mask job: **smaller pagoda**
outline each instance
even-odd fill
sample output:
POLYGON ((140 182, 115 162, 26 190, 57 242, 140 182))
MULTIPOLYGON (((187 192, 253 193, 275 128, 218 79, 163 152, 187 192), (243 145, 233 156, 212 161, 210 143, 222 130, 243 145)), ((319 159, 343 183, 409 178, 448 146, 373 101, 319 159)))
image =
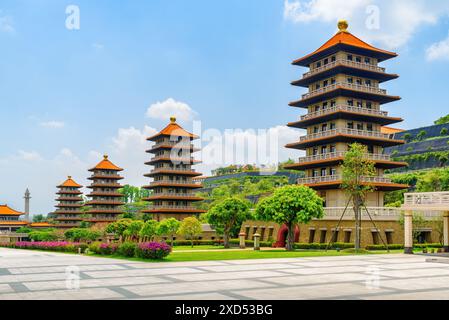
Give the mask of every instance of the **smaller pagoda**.
POLYGON ((53 213, 56 215, 55 221, 58 228, 74 228, 79 227, 82 220, 83 220, 82 216, 83 212, 81 210, 83 203, 82 193, 80 190, 83 186, 77 183, 69 176, 67 180, 57 187, 60 190, 57 192, 58 198, 55 200, 59 202, 56 206, 57 210, 53 213))
POLYGON ((103 160, 93 168, 89 170, 93 175, 88 179, 93 181, 89 188, 93 190, 88 196, 92 199, 85 204, 91 208, 87 212, 91 217, 85 220, 92 223, 105 223, 117 221, 119 215, 123 214, 122 207, 124 203, 122 201, 123 195, 117 191, 123 186, 118 182, 123 179, 118 173, 124 170, 116 165, 109 160, 107 155, 105 155, 103 160))
POLYGON ((7 205, 0 205, 0 233, 3 233, 14 232, 18 229, 22 227, 24 227, 28 225, 28 221, 21 221, 20 218, 22 215, 26 215, 22 212, 19 212, 11 208, 7 205))
POLYGON ((196 216, 206 211, 195 208, 192 204, 203 199, 195 195, 194 190, 202 188, 201 184, 193 181, 193 178, 203 175, 193 169, 192 165, 200 163, 192 158, 192 153, 200 150, 194 147, 192 141, 199 137, 186 131, 176 123, 176 118, 172 117, 170 124, 159 133, 147 139, 155 143, 150 150, 145 152, 155 155, 147 164, 154 167, 150 173, 145 175, 145 177, 152 178, 153 182, 143 188, 153 191, 152 195, 144 200, 152 203, 148 209, 143 211, 144 213, 151 214, 153 219, 158 221, 169 218, 175 218, 179 220, 192 216, 196 216))

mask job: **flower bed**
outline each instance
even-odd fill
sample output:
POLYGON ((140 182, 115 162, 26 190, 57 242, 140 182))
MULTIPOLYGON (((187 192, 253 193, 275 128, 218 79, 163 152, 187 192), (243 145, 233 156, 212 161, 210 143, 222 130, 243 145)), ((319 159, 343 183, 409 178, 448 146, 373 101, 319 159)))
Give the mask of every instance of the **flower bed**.
POLYGON ((171 252, 171 247, 168 245, 164 243, 150 242, 152 243, 142 243, 137 246, 135 253, 136 257, 147 259, 160 260, 168 256, 171 252))
POLYGON ((82 243, 68 242, 48 241, 50 242, 31 242, 21 241, 21 242, 2 244, 0 246, 5 247, 17 249, 38 250, 50 251, 61 252, 68 252, 77 253, 80 248, 82 252, 88 247, 87 244, 82 243))

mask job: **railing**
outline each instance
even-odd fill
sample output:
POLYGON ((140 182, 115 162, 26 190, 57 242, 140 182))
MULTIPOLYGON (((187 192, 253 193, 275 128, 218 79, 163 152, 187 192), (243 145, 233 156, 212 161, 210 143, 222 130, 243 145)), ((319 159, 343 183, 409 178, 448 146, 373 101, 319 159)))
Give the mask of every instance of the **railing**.
POLYGON ((364 63, 356 62, 348 60, 343 59, 339 59, 335 61, 314 69, 308 72, 303 75, 303 78, 307 78, 315 74, 325 71, 334 67, 338 65, 342 65, 346 66, 355 67, 361 69, 385 73, 386 69, 378 66, 364 63))
MULTIPOLYGON (((401 208, 376 207, 367 207, 369 213, 374 220, 384 219, 387 220, 398 220, 401 215, 401 208)), ((325 219, 338 219, 342 216, 345 209, 344 207, 324 207, 325 213, 325 219)), ((349 219, 354 219, 354 214, 353 207, 347 207, 344 218, 349 219)), ((363 207, 361 211, 363 221, 364 220, 370 220, 369 216, 363 207)))
POLYGON ((185 162, 186 160, 193 163, 194 159, 193 157, 185 157, 173 156, 170 154, 165 154, 163 155, 156 156, 151 159, 151 161, 157 161, 163 159, 169 159, 173 162, 185 162))
POLYGON ((307 99, 336 89, 339 87, 370 93, 385 95, 388 94, 386 90, 375 87, 355 84, 344 82, 337 82, 334 84, 332 84, 314 91, 307 93, 302 96, 302 99, 307 99))
POLYGON ((175 146, 183 149, 188 148, 192 148, 194 147, 190 140, 187 142, 182 141, 180 142, 168 141, 160 142, 155 144, 150 148, 154 149, 157 148, 161 146, 175 146))
MULTIPOLYGON (((299 158, 299 163, 304 163, 318 161, 322 160, 326 160, 344 157, 347 152, 348 151, 341 151, 339 152, 327 153, 299 158)), ((374 161, 390 161, 391 159, 390 155, 378 154, 365 154, 363 158, 374 161)))
POLYGON ((193 169, 189 168, 177 168, 165 167, 161 167, 152 170, 151 173, 157 173, 163 171, 171 171, 188 172, 195 173, 197 172, 193 169))
POLYGON ((432 206, 437 207, 441 206, 449 211, 449 192, 431 192, 427 193, 406 193, 405 196, 404 206, 415 206, 419 208, 419 206, 432 206))
POLYGON ((168 184, 185 185, 196 185, 200 186, 200 184, 192 181, 181 181, 163 180, 157 180, 159 181, 154 181, 150 183, 150 186, 162 184, 168 184))
POLYGON ((196 195, 192 193, 191 194, 181 193, 155 193, 149 196, 150 198, 153 197, 165 196, 174 197, 187 197, 185 198, 192 197, 196 197, 196 195))
POLYGON ((159 206, 149 206, 149 210, 157 210, 166 209, 183 210, 193 210, 197 209, 191 206, 183 206, 165 205, 161 205, 159 206))
MULTIPOLYGON (((306 178, 302 178, 298 179, 298 184, 311 184, 329 182, 334 182, 341 181, 342 179, 342 175, 330 175, 326 176, 323 176, 306 178)), ((361 177, 361 181, 365 183, 391 183, 391 179, 382 177, 361 177)))
POLYGON ((327 130, 315 133, 300 137, 301 142, 315 139, 320 138, 332 136, 340 134, 344 134, 351 135, 367 137, 373 137, 392 140, 394 139, 394 136, 392 135, 382 133, 379 131, 370 131, 342 128, 338 128, 340 129, 335 129, 327 130))
POLYGON ((332 113, 339 111, 344 111, 353 112, 361 114, 375 115, 384 116, 388 116, 388 112, 379 110, 364 108, 346 105, 339 105, 337 106, 336 106, 325 109, 307 114, 308 115, 301 116, 301 120, 306 120, 311 119, 332 113))

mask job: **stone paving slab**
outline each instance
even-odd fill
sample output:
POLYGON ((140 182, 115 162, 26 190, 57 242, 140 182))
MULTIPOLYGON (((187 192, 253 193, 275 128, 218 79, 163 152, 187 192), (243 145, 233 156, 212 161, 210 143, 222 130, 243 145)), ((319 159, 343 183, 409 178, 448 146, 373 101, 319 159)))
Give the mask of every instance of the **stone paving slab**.
POLYGON ((75 255, 8 249, 0 248, 0 301, 6 299, 69 299, 141 299, 174 300, 195 299, 199 300, 248 299, 386 299, 392 300, 409 299, 449 299, 449 264, 426 262, 427 256, 394 254, 388 255, 343 256, 247 260, 164 263, 151 263, 75 255), (66 267, 77 266, 80 272, 79 289, 67 290, 66 267))

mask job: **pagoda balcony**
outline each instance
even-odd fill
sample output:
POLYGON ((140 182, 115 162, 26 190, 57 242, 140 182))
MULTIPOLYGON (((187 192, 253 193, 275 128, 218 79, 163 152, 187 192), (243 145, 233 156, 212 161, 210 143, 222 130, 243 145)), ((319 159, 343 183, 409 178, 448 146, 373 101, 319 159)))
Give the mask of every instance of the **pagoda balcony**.
POLYGON ((103 197, 101 196, 110 197, 123 197, 123 194, 116 192, 112 191, 108 192, 104 191, 100 192, 101 191, 94 191, 90 193, 89 196, 96 196, 103 197))
POLYGON ((111 217, 107 216, 95 215, 96 216, 84 219, 85 221, 90 222, 113 222, 117 221, 117 217, 111 217))
POLYGON ((298 80, 292 82, 292 85, 307 87, 314 82, 334 76, 337 74, 343 74, 378 80, 380 83, 398 78, 398 75, 394 74, 388 74, 385 69, 376 65, 342 59, 329 63, 318 68, 310 70, 303 75, 302 79, 298 80))
POLYGON ((54 214, 61 215, 80 215, 84 213, 80 210, 68 210, 61 209, 54 211, 54 214))
POLYGON ((57 217, 53 220, 58 221, 81 221, 84 219, 80 217, 57 217))
POLYGON ((79 208, 83 206, 83 204, 81 203, 62 203, 58 204, 54 207, 63 208, 79 208))
POLYGON ((199 209, 191 206, 186 206, 166 205, 162 205, 158 206, 152 205, 153 206, 150 206, 145 210, 143 212, 151 213, 154 212, 180 212, 199 213, 203 213, 207 211, 199 209))
MULTIPOLYGON (((294 170, 304 170, 310 168, 314 168, 319 167, 323 165, 330 165, 337 164, 343 161, 347 151, 341 151, 337 152, 327 153, 321 154, 308 156, 299 158, 298 163, 288 165, 285 167, 294 170)), ((407 163, 403 162, 397 162, 393 161, 389 155, 381 154, 374 154, 368 153, 364 155, 364 159, 370 160, 376 163, 376 167, 387 169, 389 169, 407 166, 407 163)))
POLYGON ((82 193, 81 191, 77 190, 71 190, 73 191, 67 190, 63 190, 65 191, 60 191, 55 194, 60 195, 81 195, 82 193))
POLYGON ((388 112, 379 110, 358 107, 346 105, 338 105, 318 111, 309 113, 300 117, 300 121, 289 123, 288 126, 304 129, 312 125, 324 122, 343 118, 347 119, 377 123, 383 126, 388 125, 402 121, 404 119, 392 117, 388 117, 388 112))
POLYGON ((149 177, 159 174, 187 175, 190 176, 201 176, 202 174, 195 171, 195 170, 188 168, 171 168, 163 167, 161 168, 157 168, 152 170, 149 174, 145 174, 144 176, 149 177))
POLYGON ((54 200, 59 201, 63 201, 76 202, 80 202, 84 200, 80 197, 65 197, 61 196, 54 200))
POLYGON ((386 69, 382 67, 375 65, 364 63, 352 61, 345 59, 339 59, 335 61, 309 71, 303 75, 303 78, 307 78, 311 76, 322 72, 333 68, 340 65, 362 69, 380 73, 385 73, 386 69))
MULTIPOLYGON (((375 221, 398 221, 401 216, 401 208, 377 207, 367 207, 370 217, 364 209, 361 210, 361 217, 362 221, 370 221, 371 219, 375 221)), ((324 209, 325 213, 324 220, 354 220, 354 212, 352 207, 344 208, 346 207, 325 207, 324 209), (342 219, 343 212, 345 212, 345 214, 342 219)))
POLYGON ((117 209, 104 209, 92 207, 88 212, 85 213, 90 214, 122 214, 123 212, 123 210, 117 209))
POLYGON ((192 193, 159 193, 151 195, 149 197, 142 199, 145 201, 167 200, 183 200, 196 201, 200 201, 204 200, 204 198, 198 197, 194 194, 192 193))
POLYGON ((177 181, 167 180, 163 179, 165 180, 160 180, 151 182, 149 186, 143 187, 146 188, 160 187, 169 186, 176 186, 190 188, 202 188, 202 184, 191 181, 177 181))
POLYGON ((150 150, 146 151, 149 152, 150 152, 153 150, 166 148, 171 149, 174 147, 176 147, 176 149, 188 149, 193 150, 191 149, 196 149, 193 144, 189 141, 188 143, 181 141, 182 142, 170 141, 167 141, 158 143, 152 145, 150 150))
POLYGON ((89 180, 104 179, 116 180, 120 180, 125 179, 121 176, 116 174, 105 174, 98 172, 92 175, 92 176, 88 178, 89 180))
POLYGON ((383 104, 399 100, 402 98, 395 96, 390 96, 385 89, 381 89, 377 87, 344 82, 337 82, 324 87, 307 93, 303 95, 301 100, 289 103, 290 106, 298 107, 302 107, 304 108, 315 103, 341 96, 345 96, 352 97, 356 99, 362 99, 376 101, 383 104))
POLYGON ((120 206, 124 204, 123 202, 119 201, 110 200, 106 200, 102 199, 103 200, 97 199, 90 201, 85 204, 89 206, 96 205, 109 205, 120 206))
MULTIPOLYGON (((302 178, 298 179, 296 183, 304 185, 314 188, 319 189, 323 188, 324 189, 329 188, 333 189, 340 186, 343 181, 343 176, 338 174, 336 175, 320 176, 316 177, 302 178)), ((366 185, 371 185, 376 187, 380 191, 391 191, 405 189, 409 187, 408 185, 398 184, 394 183, 388 178, 377 176, 372 177, 361 177, 361 184, 366 185)))
POLYGON ((106 182, 101 182, 95 181, 87 188, 118 188, 116 189, 121 188, 123 187, 118 183, 106 182))
POLYGON ((359 91, 367 93, 371 93, 379 95, 387 95, 387 91, 385 89, 381 89, 376 87, 360 85, 344 82, 336 82, 336 83, 302 95, 302 99, 308 99, 313 97, 318 96, 324 93, 338 89, 340 87, 356 91, 359 91))
POLYGON ((150 161, 145 163, 147 165, 152 165, 157 162, 169 162, 176 163, 193 164, 197 164, 201 162, 196 160, 192 157, 181 157, 173 156, 169 154, 166 155, 162 155, 153 157, 150 161))
POLYGON ((296 149, 301 149, 325 143, 330 143, 339 141, 343 141, 347 142, 352 141, 360 141, 364 143, 382 146, 384 147, 397 145, 405 143, 403 140, 396 140, 393 135, 381 133, 380 131, 369 131, 344 128, 339 128, 337 129, 327 130, 312 134, 300 137, 300 141, 295 143, 289 144, 285 147, 296 149))

